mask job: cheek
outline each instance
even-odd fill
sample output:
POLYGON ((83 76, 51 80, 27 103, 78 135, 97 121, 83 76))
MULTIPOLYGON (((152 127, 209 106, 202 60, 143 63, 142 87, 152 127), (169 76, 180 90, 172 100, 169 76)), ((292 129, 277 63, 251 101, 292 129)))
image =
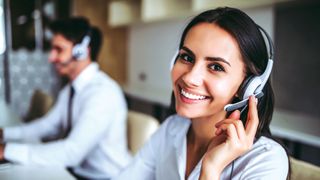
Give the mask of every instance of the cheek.
POLYGON ((171 74, 172 86, 175 97, 177 97, 177 96, 179 93, 178 87, 176 86, 179 80, 182 76, 184 72, 182 69, 177 66, 179 65, 174 65, 173 70, 172 68, 171 74))
POLYGON ((179 68, 179 67, 176 66, 178 65, 174 65, 172 70, 171 71, 171 78, 173 86, 174 88, 174 85, 179 78, 180 78, 183 73, 179 68))
MULTIPOLYGON (((231 81, 216 81, 216 82, 217 83, 212 83, 211 88, 210 86, 210 91, 214 99, 219 99, 225 102, 228 102, 233 99, 237 91, 238 87, 231 81)), ((215 81, 211 81, 214 82, 215 82, 215 81)))
POLYGON ((60 59, 64 60, 69 59, 70 59, 72 55, 70 54, 72 53, 64 53, 60 55, 60 59))

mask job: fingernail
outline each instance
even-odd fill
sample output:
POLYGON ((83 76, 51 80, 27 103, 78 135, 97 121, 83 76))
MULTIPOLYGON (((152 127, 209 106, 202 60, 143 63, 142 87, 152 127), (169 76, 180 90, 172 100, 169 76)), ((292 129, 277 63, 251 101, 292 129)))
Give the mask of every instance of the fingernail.
POLYGON ((255 103, 258 104, 258 100, 259 99, 255 98, 255 103))

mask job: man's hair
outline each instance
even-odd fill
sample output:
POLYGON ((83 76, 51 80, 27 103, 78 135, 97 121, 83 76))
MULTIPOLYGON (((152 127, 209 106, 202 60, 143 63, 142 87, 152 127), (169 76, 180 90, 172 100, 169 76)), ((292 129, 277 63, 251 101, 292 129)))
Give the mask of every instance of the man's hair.
POLYGON ((86 18, 82 17, 72 17, 72 18, 57 20, 52 22, 49 27, 53 34, 59 34, 63 35, 63 36, 74 44, 76 44, 81 43, 81 42, 86 35, 90 36, 91 40, 89 45, 90 49, 90 56, 92 61, 96 61, 97 59, 98 54, 100 50, 102 42, 102 34, 100 30, 96 27, 91 26, 89 22, 86 18))

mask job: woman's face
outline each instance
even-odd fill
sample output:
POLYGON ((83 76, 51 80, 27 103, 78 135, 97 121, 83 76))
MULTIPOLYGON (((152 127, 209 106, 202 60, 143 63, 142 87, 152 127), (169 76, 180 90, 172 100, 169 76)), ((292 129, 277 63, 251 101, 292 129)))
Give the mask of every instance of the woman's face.
POLYGON ((215 24, 205 23, 200 23, 190 29, 185 38, 183 46, 179 52, 179 56, 173 68, 171 73, 176 104, 176 110, 179 115, 190 118, 210 118, 214 116, 219 117, 225 117, 226 113, 224 110, 224 106, 229 103, 231 103, 237 92, 239 87, 244 79, 245 75, 245 68, 237 42, 229 33, 215 24))

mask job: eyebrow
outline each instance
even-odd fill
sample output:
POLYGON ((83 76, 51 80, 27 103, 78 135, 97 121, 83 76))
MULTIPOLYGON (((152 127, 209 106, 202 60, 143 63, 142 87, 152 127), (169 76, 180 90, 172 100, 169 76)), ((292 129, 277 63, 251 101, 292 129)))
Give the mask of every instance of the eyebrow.
MULTIPOLYGON (((206 57, 206 60, 211 61, 217 61, 222 62, 230 66, 231 68, 231 64, 223 58, 219 57, 206 57)), ((184 46, 180 49, 182 49, 189 53, 191 56, 195 57, 194 53, 188 48, 184 46)))
POLYGON ((64 48, 60 46, 56 45, 51 45, 50 48, 51 49, 63 50, 64 48))
POLYGON ((188 48, 184 46, 180 49, 186 50, 184 51, 188 52, 194 59, 195 56, 193 52, 188 48))

